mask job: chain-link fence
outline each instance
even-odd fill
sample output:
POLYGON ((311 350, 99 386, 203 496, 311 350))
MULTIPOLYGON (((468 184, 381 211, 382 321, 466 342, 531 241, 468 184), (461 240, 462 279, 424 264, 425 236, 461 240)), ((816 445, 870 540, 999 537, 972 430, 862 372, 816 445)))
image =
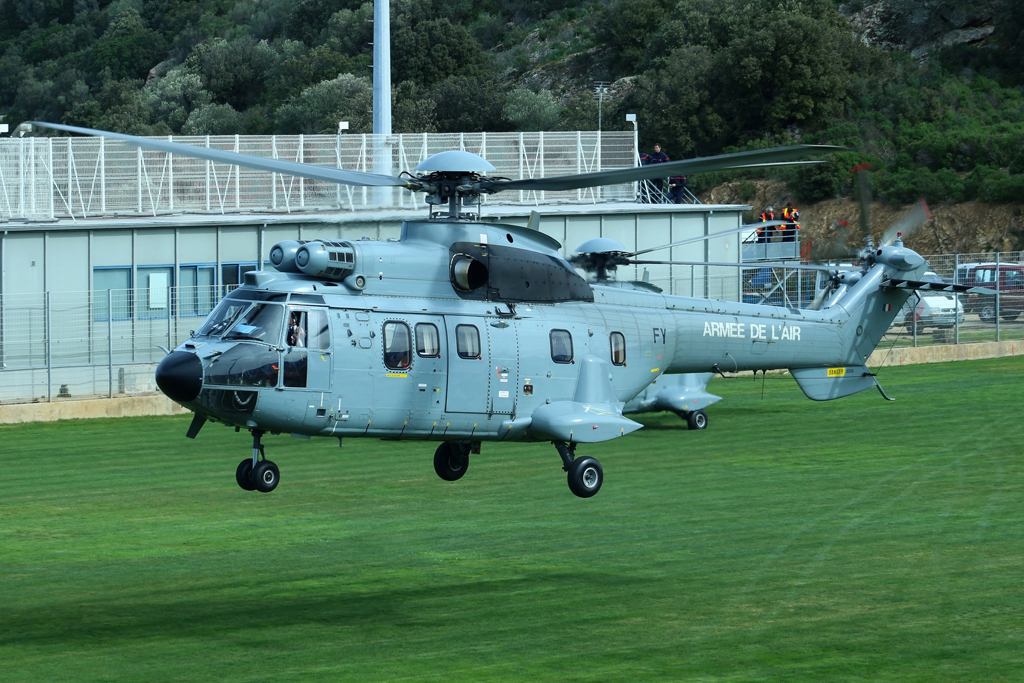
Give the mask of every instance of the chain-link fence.
MULTIPOLYGON (((911 346, 998 341, 1024 338, 1024 252, 992 252, 969 254, 934 255, 925 257, 931 267, 927 278, 948 283, 982 287, 998 291, 997 295, 944 292, 917 292, 896 316, 881 345, 911 346)), ((771 268, 752 266, 742 270, 742 300, 749 303, 760 303, 805 308, 828 302, 822 296, 823 275, 791 268, 771 268)))
MULTIPOLYGON (((0 402, 46 401, 55 399, 112 396, 155 391, 154 370, 164 354, 190 335, 230 287, 178 286, 162 289, 145 288, 38 294, 7 294, 0 297, 0 402)), ((897 317, 880 346, 942 344, 1024 339, 1024 252, 927 256, 936 276, 958 284, 979 285, 999 290, 999 297, 926 291, 914 296, 897 317)), ((810 308, 819 292, 817 274, 790 268, 689 266, 642 266, 634 277, 660 287, 666 294, 810 308)))
POLYGON ((150 289, 102 290, 87 292, 52 292, 45 294, 7 294, 0 298, 0 402, 46 401, 60 398, 109 396, 155 391, 154 370, 167 349, 173 348, 195 328, 212 309, 222 292, 217 287, 173 287, 162 291, 158 302, 150 289))
MULTIPOLYGON (((381 206, 421 208, 425 205, 421 196, 400 189, 351 187, 136 148, 120 141, 94 137, 0 138, 0 218, 43 219, 194 213, 225 213, 247 211, 353 210, 381 206)), ((593 172, 636 165, 634 132, 577 132, 404 134, 390 136, 358 135, 241 136, 168 136, 170 141, 263 157, 356 171, 375 172, 377 153, 389 160, 392 174, 413 173, 417 165, 431 155, 446 150, 464 150, 484 157, 498 169, 491 176, 518 179, 593 172)), ((636 187, 633 183, 567 191, 512 191, 484 197, 484 203, 509 204, 559 202, 579 203, 636 199, 636 187)))

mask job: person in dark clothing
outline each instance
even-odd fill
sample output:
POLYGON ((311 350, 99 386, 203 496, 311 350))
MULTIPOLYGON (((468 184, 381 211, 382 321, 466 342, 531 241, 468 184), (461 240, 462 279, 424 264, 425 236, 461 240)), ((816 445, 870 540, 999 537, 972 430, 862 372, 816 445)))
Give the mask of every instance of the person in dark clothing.
POLYGON ((686 176, 671 176, 669 179, 669 195, 671 203, 679 204, 683 203, 687 184, 686 176))
MULTIPOLYGON (((654 164, 665 163, 671 160, 665 152, 663 152, 660 143, 655 143, 653 153, 649 155, 650 159, 649 164, 654 164)), ((662 178, 651 179, 651 182, 660 194, 664 192, 662 178)))

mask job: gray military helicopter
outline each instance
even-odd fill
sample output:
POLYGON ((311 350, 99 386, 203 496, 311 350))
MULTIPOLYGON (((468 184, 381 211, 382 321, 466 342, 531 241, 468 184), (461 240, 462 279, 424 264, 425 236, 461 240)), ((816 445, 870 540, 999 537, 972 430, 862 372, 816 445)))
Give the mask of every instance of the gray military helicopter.
MULTIPOLYGON (((281 480, 278 467, 264 456, 264 434, 440 441, 433 464, 442 480, 459 480, 484 441, 548 441, 556 447, 573 494, 589 498, 600 490, 604 472, 596 458, 576 455, 577 446, 616 439, 642 427, 622 414, 623 404, 665 373, 788 368, 808 398, 825 401, 879 386, 864 363, 913 289, 935 286, 921 281, 925 260, 899 243, 865 252, 862 264, 836 275, 850 285, 841 298, 819 311, 688 298, 587 283, 560 254, 557 241, 530 228, 481 222, 471 206, 484 194, 508 190, 559 190, 628 182, 669 175, 793 161, 835 149, 821 146, 798 146, 579 175, 519 180, 485 177, 494 168, 481 157, 456 150, 427 158, 409 178, 325 168, 59 124, 35 123, 39 127, 122 140, 134 146, 341 184, 401 187, 426 193, 430 216, 403 224, 400 241, 340 240, 284 241, 271 248, 270 259, 277 272, 247 272, 244 284, 226 296, 191 337, 163 359, 156 370, 156 383, 167 396, 195 413, 186 436, 194 439, 208 420, 251 432, 254 452, 237 466, 236 481, 244 489, 271 492, 281 480)), ((621 254, 601 251, 597 260, 622 258, 621 254)))

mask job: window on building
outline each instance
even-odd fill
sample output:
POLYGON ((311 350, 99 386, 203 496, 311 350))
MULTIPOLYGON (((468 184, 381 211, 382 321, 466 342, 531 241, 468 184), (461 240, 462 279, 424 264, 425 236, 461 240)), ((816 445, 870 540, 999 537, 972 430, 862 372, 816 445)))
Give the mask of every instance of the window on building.
POLYGON ((557 363, 571 363, 573 359, 573 349, 571 335, 567 330, 556 329, 550 332, 551 359, 557 363))
POLYGON ((417 354, 421 357, 440 357, 440 346, 438 329, 435 325, 427 323, 421 323, 416 325, 415 330, 416 336, 417 354))
POLYGON ((136 271, 138 284, 136 294, 137 315, 138 319, 166 318, 170 311, 170 295, 173 284, 173 266, 150 266, 146 267, 137 267, 136 271))
POLYGON ((619 332, 612 332, 610 336, 611 358, 612 364, 619 366, 624 365, 626 360, 626 348, 624 335, 619 332))
POLYGON ((93 269, 93 301, 92 308, 94 321, 107 321, 109 316, 114 320, 126 320, 131 318, 131 267, 99 267, 93 269), (107 290, 110 290, 109 300, 110 309, 108 312, 108 297, 107 290))
POLYGON ((457 352, 460 358, 469 359, 478 359, 481 357, 480 352, 480 338, 478 329, 474 326, 470 325, 457 325, 456 330, 457 352))
POLYGON ((253 262, 248 263, 221 263, 221 278, 222 294, 225 295, 242 283, 242 279, 245 273, 256 270, 258 266, 253 262))
POLYGON ((409 368, 411 361, 411 335, 408 326, 400 322, 386 322, 383 327, 384 361, 386 367, 390 369, 399 369, 403 370, 409 368))
POLYGON ((178 307, 178 315, 187 316, 205 316, 212 310, 216 300, 215 281, 215 266, 184 265, 179 267, 178 284, 175 290, 178 307))

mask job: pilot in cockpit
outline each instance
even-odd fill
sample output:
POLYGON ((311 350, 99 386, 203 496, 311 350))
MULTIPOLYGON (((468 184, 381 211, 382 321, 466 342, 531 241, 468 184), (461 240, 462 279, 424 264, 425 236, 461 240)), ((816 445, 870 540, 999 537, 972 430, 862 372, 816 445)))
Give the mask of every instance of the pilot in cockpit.
POLYGON ((302 348, 306 347, 306 336, 303 313, 298 311, 294 311, 290 313, 287 342, 290 346, 302 348))

